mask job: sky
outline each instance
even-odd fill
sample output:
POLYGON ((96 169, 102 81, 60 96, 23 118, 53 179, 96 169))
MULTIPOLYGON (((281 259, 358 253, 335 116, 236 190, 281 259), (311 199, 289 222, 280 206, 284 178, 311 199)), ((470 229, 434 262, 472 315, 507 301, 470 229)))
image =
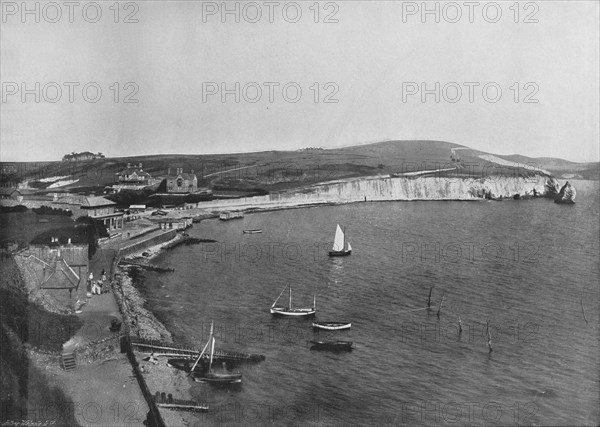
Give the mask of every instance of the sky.
POLYGON ((331 148, 388 140, 442 140, 497 154, 521 154, 532 157, 556 157, 578 162, 599 161, 599 5, 597 1, 478 2, 473 6, 460 2, 347 1, 329 2, 300 1, 246 2, 158 1, 138 2, 77 2, 73 9, 59 1, 50 6, 33 1, 27 3, 2 1, 0 31, 2 99, 0 106, 0 161, 58 161, 65 153, 84 151, 101 152, 110 157, 156 154, 205 154, 297 149, 305 147, 331 148))

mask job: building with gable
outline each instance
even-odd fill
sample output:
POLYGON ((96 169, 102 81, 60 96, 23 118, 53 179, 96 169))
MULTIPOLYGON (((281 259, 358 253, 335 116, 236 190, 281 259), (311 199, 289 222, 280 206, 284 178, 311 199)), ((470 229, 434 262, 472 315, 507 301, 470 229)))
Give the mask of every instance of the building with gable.
POLYGON ((135 165, 132 167, 131 163, 127 163, 127 167, 125 169, 118 173, 118 181, 120 185, 133 185, 137 186, 142 185, 147 185, 151 184, 151 175, 143 170, 141 161, 137 167, 135 165))
POLYGON ((191 173, 184 173, 182 168, 176 168, 176 172, 173 174, 171 174, 171 169, 169 169, 169 173, 166 179, 166 188, 168 193, 183 194, 190 193, 194 193, 198 191, 197 182, 197 178, 192 169, 191 173))

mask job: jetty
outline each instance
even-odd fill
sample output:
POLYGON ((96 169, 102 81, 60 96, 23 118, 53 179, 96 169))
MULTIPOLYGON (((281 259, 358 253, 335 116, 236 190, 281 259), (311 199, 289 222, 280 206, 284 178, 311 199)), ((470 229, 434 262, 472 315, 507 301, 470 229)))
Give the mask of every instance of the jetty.
POLYGON ((161 272, 175 272, 174 268, 168 268, 160 267, 148 264, 138 263, 140 262, 129 261, 125 259, 119 261, 119 265, 126 266, 133 266, 152 271, 161 272))
MULTIPOLYGON (((134 350, 144 353, 152 354, 158 357, 187 358, 192 359, 196 359, 201 350, 174 344, 150 340, 131 338, 131 344, 134 350)), ((214 359, 225 361, 244 361, 253 362, 262 361, 266 359, 265 355, 258 354, 240 353, 221 350, 215 350, 214 355, 214 359)))
POLYGON ((167 396, 163 391, 162 393, 157 391, 154 396, 154 400, 157 406, 160 407, 169 409, 178 410, 198 412, 204 412, 209 410, 209 405, 201 404, 193 400, 174 399, 170 393, 167 396))

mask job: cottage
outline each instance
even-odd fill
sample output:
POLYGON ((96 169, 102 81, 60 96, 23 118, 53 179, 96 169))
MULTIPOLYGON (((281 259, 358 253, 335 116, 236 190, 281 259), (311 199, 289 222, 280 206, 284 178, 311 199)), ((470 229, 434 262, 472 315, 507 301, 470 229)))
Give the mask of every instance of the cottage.
POLYGON ((145 212, 146 210, 146 205, 142 205, 144 204, 140 205, 130 205, 129 210, 131 214, 136 213, 145 212))
POLYGON ((161 229, 172 229, 183 230, 187 228, 192 226, 192 218, 186 218, 164 218, 159 220, 158 222, 161 229))
POLYGON ((104 223, 109 234, 115 230, 123 230, 123 212, 116 212, 115 208, 117 204, 103 197, 86 197, 81 206, 84 216, 88 216, 104 223))
POLYGON ((118 173, 118 178, 119 184, 132 185, 148 185, 151 179, 151 175, 142 169, 142 162, 137 167, 133 166, 129 163, 127 163, 127 168, 122 171, 118 173))
POLYGON ((184 173, 182 168, 177 168, 175 174, 171 174, 169 168, 169 174, 166 179, 167 189, 167 193, 195 193, 197 190, 197 178, 192 169, 191 173, 184 173))
POLYGON ((57 307, 65 308, 72 307, 78 299, 84 300, 86 293, 86 284, 85 279, 89 271, 88 254, 88 244, 73 244, 70 239, 60 242, 58 238, 53 237, 46 244, 31 244, 15 254, 15 260, 22 271, 28 271, 31 277, 37 279, 35 293, 43 295, 43 299, 46 303, 50 303, 57 307))
POLYGON ((1 187, 0 190, 0 199, 5 200, 15 200, 19 202, 23 201, 23 196, 19 190, 15 188, 7 188, 1 187))

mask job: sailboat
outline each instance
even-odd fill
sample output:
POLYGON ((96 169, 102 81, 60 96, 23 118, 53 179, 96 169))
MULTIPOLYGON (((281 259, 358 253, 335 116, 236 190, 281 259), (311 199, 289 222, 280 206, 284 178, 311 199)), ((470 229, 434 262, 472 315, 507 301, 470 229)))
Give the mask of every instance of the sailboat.
POLYGON ((204 382, 218 384, 223 384, 242 383, 242 373, 217 373, 212 370, 212 366, 214 354, 215 339, 213 333, 213 324, 211 321, 211 328, 209 340, 198 357, 190 371, 193 377, 196 382, 204 382), (204 354, 209 344, 211 345, 210 358, 208 369, 203 373, 193 372, 196 366, 204 354))
POLYGON ((329 256, 333 257, 334 256, 347 256, 351 254, 352 249, 349 243, 346 242, 345 233, 341 228, 338 223, 336 230, 334 242, 333 246, 332 251, 329 252, 329 256))
POLYGON ((277 302, 283 294, 286 289, 285 287, 273 304, 270 309, 270 313, 275 315, 296 316, 305 316, 314 315, 316 311, 316 296, 314 296, 313 302, 313 306, 310 308, 292 308, 292 295, 291 284, 286 288, 289 288, 289 302, 288 307, 276 307, 277 302))

